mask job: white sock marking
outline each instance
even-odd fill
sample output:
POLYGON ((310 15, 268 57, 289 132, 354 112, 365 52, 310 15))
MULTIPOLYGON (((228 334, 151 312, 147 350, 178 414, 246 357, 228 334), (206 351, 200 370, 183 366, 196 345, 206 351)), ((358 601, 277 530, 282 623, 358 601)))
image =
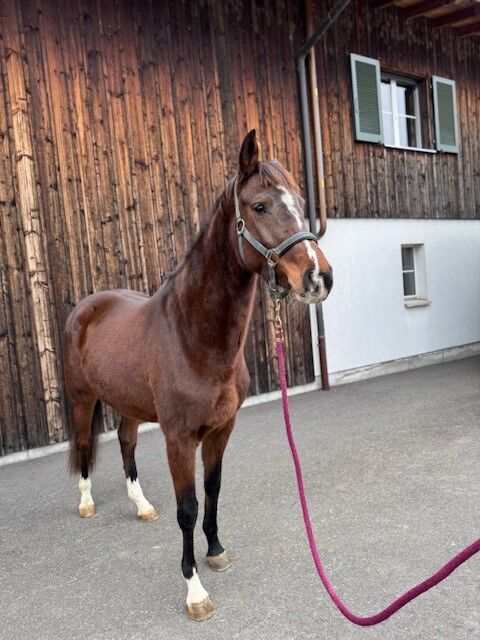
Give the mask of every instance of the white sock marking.
POLYGON ((193 567, 193 575, 190 579, 186 579, 187 587, 188 591, 186 599, 186 604, 194 604, 199 603, 208 598, 208 593, 203 587, 201 583, 196 569, 193 567))
POLYGON ((81 492, 81 498, 79 507, 93 506, 94 502, 91 493, 91 482, 90 478, 85 478, 81 477, 78 485, 81 492))
POLYGON ((153 510, 152 506, 144 496, 143 491, 137 478, 133 481, 128 477, 126 481, 127 486, 127 490, 129 498, 136 504, 138 511, 138 515, 149 512, 153 510))

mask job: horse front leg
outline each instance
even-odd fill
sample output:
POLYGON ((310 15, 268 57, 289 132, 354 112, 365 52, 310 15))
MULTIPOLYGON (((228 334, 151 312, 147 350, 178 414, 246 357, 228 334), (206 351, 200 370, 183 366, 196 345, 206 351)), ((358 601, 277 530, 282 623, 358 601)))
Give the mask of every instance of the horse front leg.
POLYGON ((167 438, 167 455, 174 486, 177 504, 177 518, 183 537, 183 549, 181 565, 182 573, 187 585, 186 610, 190 618, 197 621, 207 620, 214 615, 214 606, 200 580, 194 554, 194 532, 198 511, 198 503, 195 490, 195 454, 198 441, 193 435, 181 438, 167 438))
POLYGON ((203 530, 206 536, 208 545, 207 562, 212 569, 218 572, 226 571, 231 565, 231 561, 229 555, 225 550, 219 540, 217 518, 218 500, 221 484, 222 462, 224 452, 234 425, 233 419, 221 430, 214 430, 205 436, 202 443, 202 454, 204 470, 205 508, 204 513, 203 530))

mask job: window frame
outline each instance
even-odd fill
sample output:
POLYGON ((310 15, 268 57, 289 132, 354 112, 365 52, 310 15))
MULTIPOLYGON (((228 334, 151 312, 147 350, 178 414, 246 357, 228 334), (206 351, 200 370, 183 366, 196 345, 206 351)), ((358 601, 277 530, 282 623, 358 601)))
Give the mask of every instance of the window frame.
POLYGON ((418 298, 417 294, 418 290, 417 281, 416 256, 415 247, 414 245, 405 245, 401 244, 402 264, 402 282, 403 280, 403 276, 408 273, 413 273, 414 290, 414 294, 405 294, 405 286, 403 281, 403 296, 405 300, 410 300, 418 298), (409 249, 412 253, 413 269, 407 269, 404 267, 403 256, 403 249, 409 249))
POLYGON ((424 150, 422 146, 421 116, 420 103, 420 83, 414 79, 401 76, 381 71, 380 82, 389 83, 390 87, 390 97, 392 112, 384 111, 381 91, 380 98, 382 124, 383 126, 383 113, 391 115, 393 130, 394 143, 387 143, 383 141, 384 146, 392 148, 408 149, 413 150, 424 150), (414 106, 415 116, 399 114, 397 98, 398 94, 397 89, 398 86, 404 86, 413 87, 414 91, 414 106), (415 130, 416 142, 415 146, 405 145, 401 144, 400 138, 399 117, 407 118, 415 120, 415 130))
POLYGON ((404 307, 409 308, 428 306, 430 303, 427 292, 427 281, 426 262, 425 247, 424 243, 414 242, 409 243, 402 243, 400 247, 400 258, 401 270, 402 288, 404 307), (414 277, 415 294, 405 295, 404 279, 403 277, 405 273, 413 273, 414 277), (412 249, 413 269, 405 269, 403 259, 403 249, 412 249))

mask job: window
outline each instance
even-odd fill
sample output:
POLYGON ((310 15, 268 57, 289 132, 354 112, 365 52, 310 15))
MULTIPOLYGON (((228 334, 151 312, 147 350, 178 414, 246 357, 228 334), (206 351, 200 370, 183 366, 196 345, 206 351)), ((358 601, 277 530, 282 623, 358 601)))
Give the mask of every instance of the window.
POLYGON ((351 53, 352 96, 355 139, 358 141, 382 144, 389 147, 418 150, 433 153, 437 152, 458 153, 459 147, 459 138, 457 122, 456 91, 455 81, 435 76, 430 77, 430 83, 382 72, 379 60, 351 53), (427 120, 427 112, 434 115, 435 148, 426 148, 425 142, 422 138, 422 122, 426 132, 430 130, 427 120))
POLYGON ((385 145, 401 147, 422 148, 420 120, 419 87, 415 81, 383 75, 381 81, 381 97, 383 132, 383 141, 385 145))
POLYGON ((406 307, 411 307, 426 306, 430 303, 427 297, 426 265, 425 256, 425 249, 423 244, 414 244, 410 245, 401 245, 401 255, 404 301, 406 307))
POLYGON ((415 272, 414 255, 414 250, 412 246, 408 246, 401 249, 402 255, 402 266, 403 282, 404 298, 411 298, 416 296, 415 272))

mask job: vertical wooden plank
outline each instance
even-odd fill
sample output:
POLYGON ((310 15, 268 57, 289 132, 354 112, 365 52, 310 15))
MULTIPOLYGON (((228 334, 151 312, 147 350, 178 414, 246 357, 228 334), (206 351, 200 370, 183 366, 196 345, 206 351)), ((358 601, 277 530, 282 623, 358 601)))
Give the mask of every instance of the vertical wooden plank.
POLYGON ((148 134, 145 127, 143 97, 140 85, 139 68, 139 63, 135 41, 140 37, 132 38, 132 24, 136 30, 141 26, 136 24, 134 15, 124 2, 118 4, 118 19, 120 34, 123 72, 125 80, 125 108, 134 198, 133 208, 130 212, 132 219, 136 222, 138 238, 141 246, 140 258, 144 275, 144 290, 153 292, 159 285, 160 267, 157 245, 158 241, 156 235, 154 204, 152 196, 150 165, 152 158, 148 155, 149 145, 147 140, 148 134))
POLYGON ((155 36, 155 44, 158 60, 164 58, 168 65, 167 70, 163 64, 155 69, 161 117, 161 131, 163 150, 163 166, 168 195, 168 204, 172 223, 172 231, 171 238, 174 251, 174 266, 185 253, 188 246, 188 230, 185 218, 185 207, 182 187, 177 132, 176 116, 172 86, 175 81, 170 56, 170 45, 171 39, 169 23, 169 9, 166 3, 153 3, 153 24, 155 36))
POLYGON ((16 355, 15 330, 13 323, 12 311, 10 307, 12 299, 8 278, 7 244, 5 240, 5 227, 3 221, 3 217, 9 204, 7 196, 7 186, 5 179, 11 178, 8 171, 9 159, 4 153, 5 149, 5 142, 8 138, 5 131, 0 128, 0 135, 2 143, 2 156, 0 162, 0 320, 0 374, 2 382, 0 390, 0 455, 15 451, 24 447, 26 443, 25 431, 19 374, 16 355))
POLYGON ((158 279, 149 283, 151 294, 160 283, 162 276, 169 272, 175 262, 172 238, 174 232, 169 207, 168 189, 164 167, 163 144, 161 132, 161 101, 159 97, 155 69, 162 73, 169 73, 169 65, 157 47, 153 33, 153 18, 151 5, 144 3, 134 5, 135 13, 137 58, 139 62, 139 79, 146 133, 145 141, 149 162, 151 209, 151 222, 153 226, 159 265, 158 279))
POLYGON ((200 48, 199 56, 201 71, 201 84, 203 95, 206 130, 210 151, 210 160, 209 164, 211 180, 211 192, 212 200, 216 198, 217 194, 223 190, 228 177, 225 159, 225 144, 224 129, 219 80, 218 60, 214 35, 213 16, 207 0, 202 0, 199 8, 200 48))
POLYGON ((42 46, 42 55, 47 86, 48 107, 51 117, 57 164, 57 178, 62 209, 66 225, 67 235, 64 241, 68 243, 72 262, 76 268, 72 270, 73 295, 75 300, 79 300, 92 290, 90 273, 85 256, 88 252, 84 220, 80 211, 74 149, 70 116, 70 104, 67 85, 68 73, 64 63, 56 4, 55 0, 38 0, 39 17, 38 24, 39 40, 42 46))
MULTIPOLYGON (((5 425, 4 446, 9 450, 24 449, 30 444, 46 443, 46 417, 42 401, 43 395, 40 380, 39 364, 35 346, 30 313, 28 284, 24 267, 24 248, 21 222, 17 208, 14 153, 10 142, 13 138, 9 119, 10 105, 8 94, 5 62, 10 50, 5 51, 3 40, 0 38, 1 81, 0 86, 0 229, 0 242, 3 259, 2 280, 2 297, 4 304, 9 346, 9 365, 8 374, 4 381, 4 387, 10 380, 11 390, 10 396, 15 395, 17 417, 15 423, 9 423, 5 417, 5 425)), ((3 29, 12 27, 6 20, 1 23, 3 29)), ((3 366, 8 367, 7 358, 5 357, 3 366)), ((4 416, 8 415, 9 409, 5 407, 4 416)))
POLYGON ((84 110, 82 104, 82 113, 84 134, 81 140, 82 149, 81 153, 84 175, 91 174, 84 188, 96 189, 98 201, 97 210, 93 190, 85 207, 86 215, 89 219, 92 231, 94 227, 93 217, 96 216, 100 225, 100 237, 94 232, 95 237, 101 240, 106 272, 104 277, 107 283, 107 288, 125 287, 127 283, 125 268, 125 251, 119 218, 116 185, 115 166, 112 160, 111 141, 107 108, 108 98, 102 63, 102 46, 100 32, 100 18, 97 12, 95 0, 77 0, 78 14, 81 21, 79 32, 80 44, 78 45, 83 53, 83 65, 85 73, 85 88, 86 92, 84 110), (91 143, 92 149, 91 153, 89 147, 91 143))
POLYGON ((116 211, 119 220, 123 244, 125 271, 128 287, 140 291, 146 290, 144 275, 143 245, 139 234, 135 211, 136 205, 132 172, 132 161, 130 153, 125 108, 125 80, 121 58, 122 53, 120 29, 117 20, 116 5, 110 0, 109 2, 97 2, 97 13, 100 23, 100 36, 101 60, 107 98, 107 116, 109 133, 110 161, 113 165, 116 206, 116 211))
MULTIPOLYGON (((95 139, 90 118, 91 88, 88 77, 88 60, 81 36, 85 23, 93 19, 89 14, 81 11, 74 3, 67 3, 59 14, 59 29, 68 72, 68 87, 72 106, 71 110, 72 130, 75 134, 73 141, 73 153, 75 157, 79 199, 79 209, 84 220, 86 234, 88 265, 92 290, 97 291, 108 288, 109 284, 104 235, 100 210, 100 200, 97 186, 96 173, 94 169, 96 162, 94 150, 95 139)), ((45 112, 46 104, 41 112, 45 112)))
POLYGON ((14 6, 6 7, 5 19, 10 28, 3 30, 4 46, 10 51, 5 64, 8 87, 12 142, 14 146, 15 164, 18 204, 24 239, 25 260, 32 305, 31 310, 39 361, 49 439, 52 443, 63 438, 61 423, 62 415, 59 396, 60 392, 54 339, 52 333, 51 301, 49 295, 45 248, 43 242, 43 232, 41 204, 37 191, 37 180, 34 162, 34 152, 32 140, 29 104, 19 25, 14 6))

